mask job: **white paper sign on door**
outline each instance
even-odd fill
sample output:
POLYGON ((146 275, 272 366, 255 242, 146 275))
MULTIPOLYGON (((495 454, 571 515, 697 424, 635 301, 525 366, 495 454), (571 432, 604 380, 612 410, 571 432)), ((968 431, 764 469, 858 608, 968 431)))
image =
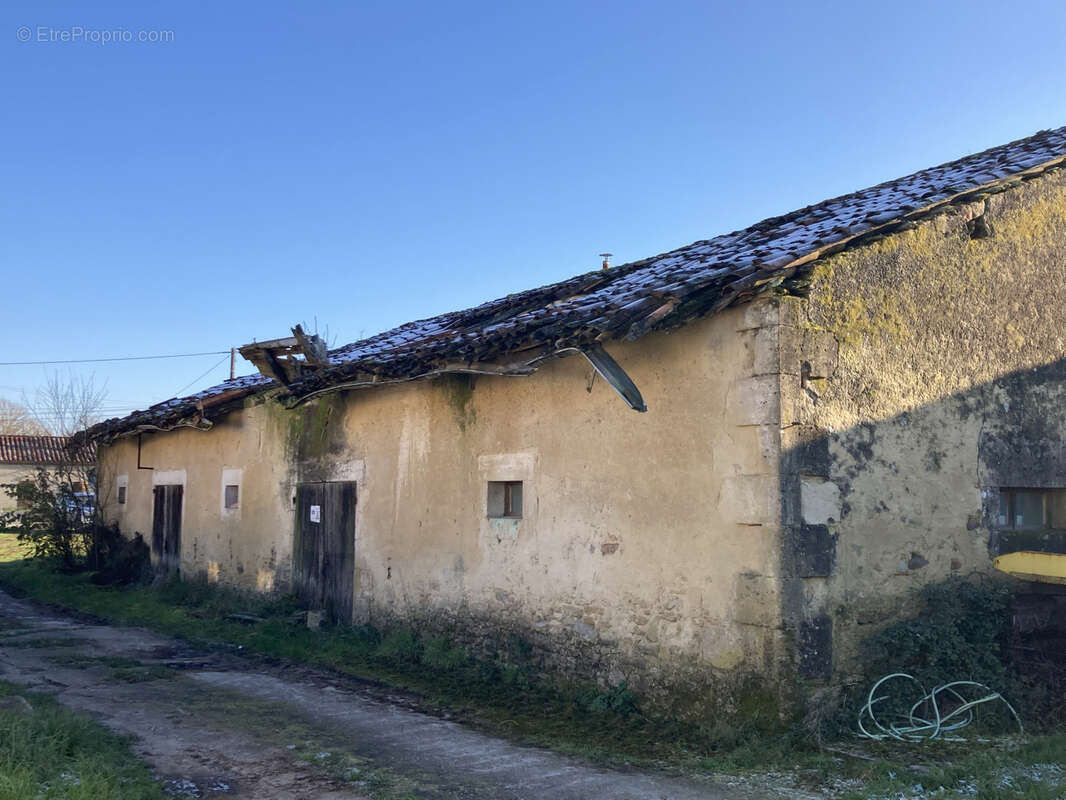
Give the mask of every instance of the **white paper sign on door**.
POLYGON ((318 505, 310 505, 310 521, 318 524, 321 520, 321 507, 318 505))

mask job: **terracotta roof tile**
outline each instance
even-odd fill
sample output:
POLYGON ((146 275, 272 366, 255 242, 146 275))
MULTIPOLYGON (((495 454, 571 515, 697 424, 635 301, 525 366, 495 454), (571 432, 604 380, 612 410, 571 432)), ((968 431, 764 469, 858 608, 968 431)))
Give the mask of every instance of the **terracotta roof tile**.
POLYGON ((9 465, 44 466, 63 464, 72 464, 80 466, 90 466, 95 464, 95 446, 91 445, 72 451, 67 449, 70 440, 66 437, 30 435, 0 435, 0 464, 9 465))

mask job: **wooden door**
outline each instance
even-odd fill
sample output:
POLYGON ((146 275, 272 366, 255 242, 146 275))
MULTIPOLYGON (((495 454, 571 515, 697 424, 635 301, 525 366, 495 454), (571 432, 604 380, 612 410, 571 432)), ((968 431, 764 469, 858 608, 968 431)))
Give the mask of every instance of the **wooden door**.
POLYGON ((180 541, 182 515, 183 485, 160 485, 153 488, 154 498, 152 540, 152 557, 158 568, 168 572, 178 572, 180 567, 181 548, 180 541))
POLYGON ((325 610, 331 619, 341 622, 351 622, 354 596, 354 549, 356 497, 356 484, 351 482, 301 483, 297 487, 297 516, 294 537, 294 587, 298 595, 313 608, 325 610))

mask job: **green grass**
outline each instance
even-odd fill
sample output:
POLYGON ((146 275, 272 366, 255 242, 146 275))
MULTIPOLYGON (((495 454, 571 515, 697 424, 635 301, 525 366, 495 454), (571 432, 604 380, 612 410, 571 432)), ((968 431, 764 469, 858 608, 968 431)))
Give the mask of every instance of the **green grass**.
POLYGON ((687 765, 694 769, 763 767, 772 753, 777 764, 830 763, 814 747, 775 719, 749 728, 724 720, 707 727, 659 718, 635 708, 636 698, 621 685, 607 690, 588 685, 557 685, 539 680, 533 663, 472 659, 462 647, 442 638, 423 638, 408 630, 393 631, 383 637, 374 629, 355 627, 327 627, 315 632, 292 620, 298 606, 290 599, 245 594, 201 582, 170 581, 158 586, 101 587, 92 583, 88 574, 56 573, 47 563, 34 559, 0 564, 0 584, 12 592, 120 624, 139 625, 207 647, 254 654, 273 661, 305 664, 417 692, 432 706, 442 708, 469 723, 520 740, 596 759, 647 765, 663 762, 687 765), (265 621, 251 625, 225 618, 231 613, 252 613, 265 621))
MULTIPOLYGON (((644 766, 671 766, 695 772, 787 771, 812 788, 836 785, 836 794, 847 799, 912 796, 915 785, 946 788, 937 797, 974 796, 956 793, 976 786, 982 797, 1045 800, 1066 795, 1066 779, 1060 789, 1054 772, 1039 765, 1066 764, 1066 734, 1052 733, 987 743, 911 745, 863 742, 842 733, 844 740, 826 750, 816 745, 799 726, 774 720, 750 726, 733 717, 702 726, 658 718, 634 704, 639 701, 621 686, 605 691, 594 687, 548 684, 537 679, 532 663, 472 659, 463 648, 445 639, 421 637, 409 630, 396 630, 383 637, 371 628, 328 627, 316 632, 292 621, 298 606, 290 599, 245 594, 199 582, 170 581, 158 586, 99 587, 86 575, 54 572, 45 561, 29 560, 0 564, 0 585, 15 593, 122 624, 141 625, 201 646, 247 653, 278 662, 305 664, 421 693, 427 703, 446 710, 463 721, 507 737, 603 761, 644 766), (252 613, 265 621, 251 625, 225 619, 231 613, 252 613), (864 758, 841 755, 841 751, 861 752, 864 758)), ((114 679, 147 680, 157 677, 116 661, 114 679)))
POLYGON ((952 799, 978 797, 984 800, 1061 800, 1066 794, 1066 736, 1062 733, 962 743, 938 742, 908 746, 885 744, 871 748, 882 759, 869 765, 863 780, 842 788, 839 800, 874 800, 919 797, 952 799))
POLYGON ((27 714, 4 710, 0 712, 0 800, 60 800, 150 800, 164 797, 160 787, 145 764, 136 758, 125 739, 113 734, 92 720, 69 711, 47 696, 23 693, 11 684, 0 682, 0 696, 20 694, 32 705, 33 711, 27 714))
POLYGON ((18 533, 0 532, 0 562, 6 562, 29 558, 32 553, 32 548, 29 544, 18 542, 18 533))

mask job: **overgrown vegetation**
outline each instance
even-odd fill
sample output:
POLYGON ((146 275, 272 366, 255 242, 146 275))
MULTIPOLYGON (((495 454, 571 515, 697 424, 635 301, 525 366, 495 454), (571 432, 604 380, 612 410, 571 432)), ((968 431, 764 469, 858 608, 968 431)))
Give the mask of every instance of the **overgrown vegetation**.
MULTIPOLYGON (((857 753, 871 761, 862 782, 839 781, 844 798, 958 798, 969 797, 1050 800, 1066 796, 1066 736, 1061 731, 1065 704, 1059 683, 1046 681, 1047 668, 1062 673, 1062 660, 1040 663, 1041 670, 1034 673, 1031 661, 1018 655, 1033 649, 1019 646, 1019 635, 1012 625, 1018 585, 1002 580, 952 578, 942 582, 927 584, 920 591, 921 609, 917 615, 886 626, 866 639, 862 651, 863 675, 851 685, 815 694, 815 703, 823 704, 807 720, 809 728, 832 752, 857 753), (893 741, 875 742, 854 739, 857 714, 875 680, 896 672, 911 674, 928 690, 953 681, 973 680, 1002 693, 1020 712, 1028 733, 1018 737, 1016 725, 997 703, 980 712, 974 727, 961 731, 966 741, 937 741, 914 744, 893 741)), ((886 684, 884 705, 907 709, 918 697, 894 697, 886 684)))
POLYGON ((0 710, 0 800, 26 800, 31 797, 43 800, 148 800, 165 796, 146 765, 135 757, 126 740, 113 734, 88 718, 70 712, 47 696, 23 693, 11 684, 0 682, 0 697, 22 696, 29 705, 18 703, 0 710))
POLYGON ((893 672, 908 672, 928 687, 959 680, 974 680, 1007 692, 1012 686, 1012 666, 1006 646, 1011 627, 1010 591, 1005 583, 996 581, 973 582, 957 578, 926 585, 921 589, 923 608, 918 616, 892 624, 873 635, 866 641, 864 663, 868 664, 868 677, 877 677, 893 672))
POLYGON ((886 627, 866 640, 863 661, 867 666, 867 689, 870 681, 891 672, 905 672, 914 676, 927 689, 954 681, 965 680, 983 683, 1007 697, 1019 710, 1028 729, 1043 731, 1059 730, 1066 720, 1066 663, 1053 631, 1050 651, 1043 640, 1049 632, 1022 633, 1012 623, 1019 598, 1008 581, 995 579, 973 580, 954 578, 942 582, 928 584, 921 589, 922 609, 918 615, 886 627))
POLYGON ((0 562, 4 562, 23 559, 32 556, 32 549, 25 542, 20 542, 17 533, 11 532, 0 532, 0 562))
MULTIPOLYGON (((870 684, 857 684, 823 716, 820 740, 754 690, 735 715, 699 725, 658 718, 625 683, 607 687, 547 682, 531 661, 531 648, 518 637, 502 642, 485 658, 474 658, 457 642, 403 628, 383 632, 371 627, 327 626, 315 632, 307 628, 294 598, 243 593, 201 581, 98 585, 89 572, 68 575, 38 559, 0 564, 0 584, 10 591, 121 623, 143 625, 200 645, 254 654, 269 661, 306 664, 419 692, 427 703, 469 723, 520 740, 590 757, 641 765, 671 764, 696 771, 788 770, 802 787, 834 786, 837 796, 856 798, 922 796, 913 787, 946 787, 937 797, 980 796, 1042 800, 1062 794, 1066 778, 1047 771, 1046 764, 1066 763, 1066 735, 1054 733, 963 743, 937 742, 925 745, 860 742, 853 737, 857 699, 870 684), (263 621, 248 625, 248 615, 263 621)), ((871 679, 902 668, 930 683, 967 677, 995 685, 1014 676, 1009 647, 1009 596, 1001 584, 954 581, 925 588, 923 613, 879 631, 867 644, 871 679)), ((116 664, 113 679, 135 681, 145 677, 116 664)), ((1013 697, 1031 726, 1033 719, 1026 699, 1013 697)))
POLYGON ((79 559, 91 551, 95 526, 93 507, 84 488, 88 483, 79 479, 74 467, 57 467, 53 469, 38 468, 30 479, 4 486, 4 492, 17 500, 18 510, 0 514, 0 525, 18 532, 20 540, 30 546, 35 556, 57 558, 67 570, 74 568, 79 559))
POLYGON ((372 627, 328 626, 313 632, 302 621, 299 604, 294 598, 248 594, 200 581, 168 580, 154 586, 139 584, 99 586, 90 573, 66 574, 36 559, 0 565, 0 585, 15 593, 124 624, 142 625, 204 646, 237 650, 273 660, 307 664, 421 693, 431 705, 444 706, 467 721, 520 739, 587 755, 643 763, 663 760, 703 767, 713 764, 737 768, 762 766, 772 749, 791 763, 798 757, 820 757, 799 731, 790 731, 777 714, 745 720, 740 715, 699 725, 657 718, 625 683, 607 687, 544 680, 534 663, 528 643, 503 640, 489 657, 473 658, 462 645, 441 636, 424 636, 405 628, 382 632, 372 627), (228 618, 235 613, 262 618, 255 625, 228 618))

